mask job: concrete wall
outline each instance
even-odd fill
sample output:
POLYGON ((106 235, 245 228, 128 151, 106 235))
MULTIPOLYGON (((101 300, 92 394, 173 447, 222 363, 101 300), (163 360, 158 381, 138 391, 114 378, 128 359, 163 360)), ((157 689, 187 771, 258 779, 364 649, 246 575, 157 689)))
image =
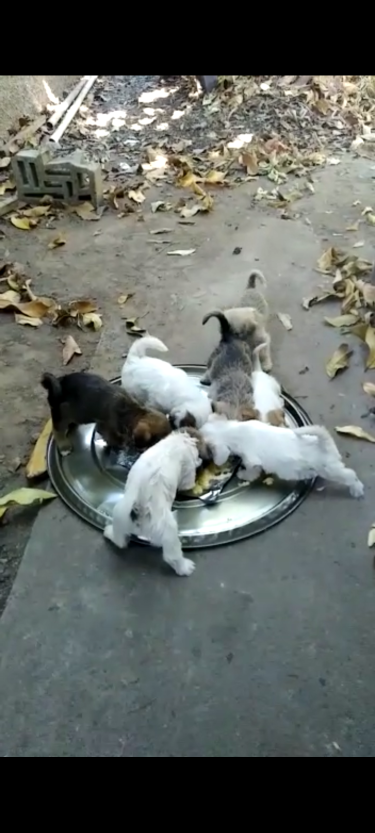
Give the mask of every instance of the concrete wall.
POLYGON ((41 111, 43 107, 51 101, 51 96, 55 96, 61 100, 64 96, 78 80, 80 76, 0 76, 0 139, 7 139, 7 130, 16 123, 19 117, 26 115, 35 116, 41 111))

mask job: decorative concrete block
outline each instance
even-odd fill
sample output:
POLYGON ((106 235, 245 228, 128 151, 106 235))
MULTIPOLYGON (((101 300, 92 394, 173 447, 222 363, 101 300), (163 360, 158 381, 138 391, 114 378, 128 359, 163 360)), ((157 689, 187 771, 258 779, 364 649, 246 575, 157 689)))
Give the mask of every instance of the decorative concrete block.
POLYGON ((16 182, 19 199, 31 201, 40 200, 43 196, 48 195, 55 199, 70 203, 90 200, 97 209, 103 200, 103 184, 100 164, 85 161, 83 155, 75 153, 70 156, 52 159, 49 149, 39 150, 22 150, 13 157, 12 164, 13 174, 16 182))

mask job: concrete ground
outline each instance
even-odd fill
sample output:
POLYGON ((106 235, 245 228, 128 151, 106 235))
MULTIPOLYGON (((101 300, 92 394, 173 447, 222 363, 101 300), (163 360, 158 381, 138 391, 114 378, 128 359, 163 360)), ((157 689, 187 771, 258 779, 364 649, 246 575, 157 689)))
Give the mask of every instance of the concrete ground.
MULTIPOLYGON (((366 485, 365 500, 358 502, 333 487, 313 493, 295 514, 268 532, 241 544, 194 553, 198 568, 189 580, 178 579, 164 568, 156 551, 133 548, 123 556, 115 553, 97 532, 68 512, 58 500, 40 510, 0 626, 0 754, 5 757, 369 757, 375 756, 373 633, 375 590, 371 551, 367 547, 367 532, 374 520, 374 448, 371 444, 341 437, 337 444, 366 485)), ((369 403, 362 390, 364 356, 359 341, 353 339, 354 354, 349 371, 329 382, 324 364, 341 340, 339 333, 322 323, 328 307, 319 306, 306 313, 300 299, 312 293, 322 278, 313 271, 318 257, 331 243, 346 249, 361 239, 365 240, 364 255, 373 260, 373 229, 364 222, 357 233, 345 232, 374 197, 371 163, 345 157, 337 167, 328 167, 316 176, 315 194, 298 201, 299 218, 288 222, 252 202, 253 185, 222 193, 212 214, 191 226, 178 226, 175 215, 146 215, 145 224, 103 217, 100 236, 85 251, 105 268, 107 284, 120 289, 122 273, 127 276, 122 289, 136 289, 136 314, 146 310, 145 327, 168 343, 172 361, 204 362, 218 335, 214 321, 203 328, 200 319, 210 308, 229 305, 239 298, 251 266, 258 265, 267 274, 272 310, 291 314, 294 329, 288 333, 275 318, 272 325, 276 371, 288 391, 300 399, 314 420, 333 427, 353 423, 372 431, 371 417, 363 418, 369 403), (191 258, 168 258, 167 250, 193 247, 197 250, 191 258), (161 226, 173 227, 172 233, 150 238, 149 230, 161 226)), ((123 322, 116 309, 110 311, 91 368, 111 377, 118 374, 126 343, 123 322)), ((74 229, 67 257, 74 258, 74 229)))

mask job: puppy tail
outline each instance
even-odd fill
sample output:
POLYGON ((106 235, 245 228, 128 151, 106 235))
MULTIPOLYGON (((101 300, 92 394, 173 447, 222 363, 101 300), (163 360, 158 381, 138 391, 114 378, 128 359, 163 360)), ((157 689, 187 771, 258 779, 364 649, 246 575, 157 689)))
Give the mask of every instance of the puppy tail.
POLYGON ((62 394, 60 381, 51 373, 44 373, 41 378, 41 384, 46 391, 55 399, 61 398, 62 394))
POLYGON ((207 314, 202 320, 202 324, 205 325, 210 318, 215 317, 217 318, 220 324, 221 334, 223 340, 226 341, 233 333, 232 328, 228 320, 223 312, 219 310, 215 310, 207 314))
POLYGON ((267 286, 266 280, 262 271, 257 269, 253 269, 250 274, 247 283, 247 289, 255 289, 257 280, 265 287, 267 286))
POLYGON ((327 429, 323 426, 315 425, 304 426, 294 429, 297 435, 301 435, 310 436, 316 438, 322 451, 327 454, 332 454, 340 455, 335 442, 327 429))
POLYGON ((268 343, 264 342, 253 349, 253 367, 254 371, 262 371, 262 367, 260 359, 260 353, 266 346, 267 348, 267 344, 268 343))
POLYGON ((155 337, 149 336, 144 336, 133 343, 129 350, 127 358, 141 358, 145 356, 148 350, 154 350, 160 352, 166 352, 169 350, 162 341, 155 337))

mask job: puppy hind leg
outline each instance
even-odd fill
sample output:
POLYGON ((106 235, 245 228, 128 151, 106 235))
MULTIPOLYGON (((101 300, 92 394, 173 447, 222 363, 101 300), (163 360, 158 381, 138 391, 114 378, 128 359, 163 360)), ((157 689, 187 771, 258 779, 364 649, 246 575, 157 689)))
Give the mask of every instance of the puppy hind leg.
POLYGON ((243 459, 244 468, 238 470, 237 475, 237 479, 250 483, 252 483, 259 479, 262 473, 262 468, 259 466, 254 466, 247 462, 243 459))
POLYGON ((164 527, 160 537, 163 554, 163 559, 175 572, 179 576, 190 576, 195 569, 195 565, 193 561, 184 557, 183 554, 178 534, 178 528, 175 515, 171 511, 165 519, 164 527))
POLYGON ((326 471, 322 476, 340 485, 348 487, 351 496, 358 499, 364 496, 364 486, 357 476, 354 470, 346 467, 344 464, 340 462, 330 470, 328 467, 326 471))
POLYGON ((265 372, 271 372, 273 365, 271 354, 271 339, 268 333, 265 333, 265 340, 264 338, 265 345, 260 352, 259 357, 262 367, 265 372))
POLYGON ((124 504, 124 498, 115 505, 113 513, 112 522, 107 524, 104 530, 104 537, 109 540, 120 549, 125 549, 128 545, 132 533, 131 520, 128 511, 128 506, 124 504))

